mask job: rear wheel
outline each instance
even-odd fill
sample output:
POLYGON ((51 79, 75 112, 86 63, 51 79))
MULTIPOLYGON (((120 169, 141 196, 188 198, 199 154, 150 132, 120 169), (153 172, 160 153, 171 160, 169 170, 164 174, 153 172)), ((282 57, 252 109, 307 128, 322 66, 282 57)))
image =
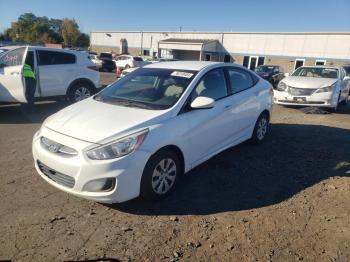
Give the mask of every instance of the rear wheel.
POLYGON ((269 130, 269 119, 268 114, 264 112, 259 117, 255 125, 252 137, 251 136, 251 141, 256 144, 263 142, 269 130))
POLYGON ((70 91, 68 97, 69 100, 73 103, 78 102, 85 99, 89 97, 93 94, 91 86, 89 84, 82 82, 84 83, 79 83, 73 86, 70 91))
POLYGON ((128 65, 126 65, 124 69, 129 69, 131 67, 128 65))
POLYGON ((146 165, 142 176, 141 185, 141 197, 146 199, 153 200, 160 199, 165 197, 173 191, 177 183, 179 178, 182 174, 182 170, 179 159, 176 153, 168 149, 162 149, 152 156, 149 160, 146 165))

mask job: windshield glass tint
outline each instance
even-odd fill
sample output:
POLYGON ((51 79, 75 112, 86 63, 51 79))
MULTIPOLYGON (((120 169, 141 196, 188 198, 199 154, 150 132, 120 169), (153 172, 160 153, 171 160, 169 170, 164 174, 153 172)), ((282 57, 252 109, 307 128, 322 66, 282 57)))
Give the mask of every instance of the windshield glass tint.
POLYGON ((300 67, 291 75, 294 76, 309 77, 324 78, 330 78, 334 79, 338 78, 338 69, 334 68, 330 68, 310 67, 300 67))
POLYGON ((160 110, 169 108, 175 104, 181 96, 194 77, 196 73, 195 71, 167 69, 145 68, 140 68, 130 73, 104 90, 95 97, 96 100, 103 102, 124 106, 145 108, 146 109, 155 109, 160 110))
POLYGON ((255 71, 258 73, 266 73, 273 72, 271 71, 275 68, 272 66, 259 66, 255 71))

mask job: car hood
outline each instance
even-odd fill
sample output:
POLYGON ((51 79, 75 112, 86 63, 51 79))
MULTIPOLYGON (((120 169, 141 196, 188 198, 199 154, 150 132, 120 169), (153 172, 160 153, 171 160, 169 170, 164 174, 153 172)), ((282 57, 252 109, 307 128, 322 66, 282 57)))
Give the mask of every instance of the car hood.
POLYGON ((306 77, 294 76, 290 76, 288 77, 287 77, 282 80, 286 85, 298 88, 306 88, 315 89, 324 87, 329 86, 336 82, 337 80, 338 79, 326 78, 306 77))
POLYGON ((93 143, 103 143, 120 135, 124 135, 134 130, 137 130, 148 127, 165 119, 168 111, 158 110, 151 110, 136 108, 120 106, 97 101, 92 98, 90 98, 65 108, 46 119, 44 126, 59 133, 81 140, 93 143))

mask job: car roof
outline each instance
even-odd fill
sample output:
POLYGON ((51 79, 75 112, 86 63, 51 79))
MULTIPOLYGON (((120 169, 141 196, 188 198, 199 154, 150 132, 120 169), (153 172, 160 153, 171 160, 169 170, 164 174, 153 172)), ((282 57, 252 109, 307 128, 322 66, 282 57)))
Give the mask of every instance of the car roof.
POLYGON ((315 65, 311 66, 300 66, 303 68, 329 68, 340 69, 340 66, 334 66, 320 65, 315 65))
POLYGON ((219 64, 223 64, 224 65, 226 63, 219 62, 199 61, 170 61, 168 62, 154 63, 143 66, 146 68, 158 68, 171 69, 184 70, 188 70, 199 71, 206 67, 219 64))
POLYGON ((4 46, 0 48, 5 48, 11 50, 13 49, 27 47, 31 49, 35 49, 44 50, 53 51, 64 52, 68 52, 76 54, 81 53, 85 53, 87 52, 83 52, 75 50, 59 48, 54 48, 41 46, 23 45, 20 45, 16 46, 4 46))
POLYGON ((263 64, 265 65, 260 65, 260 66, 273 67, 279 67, 279 65, 275 65, 263 64))

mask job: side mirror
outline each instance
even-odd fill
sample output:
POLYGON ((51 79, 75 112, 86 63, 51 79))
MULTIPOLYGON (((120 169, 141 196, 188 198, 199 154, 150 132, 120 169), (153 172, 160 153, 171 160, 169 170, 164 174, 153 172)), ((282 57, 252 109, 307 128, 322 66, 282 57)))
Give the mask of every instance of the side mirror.
POLYGON ((208 97, 204 97, 200 96, 196 98, 195 98, 193 102, 190 104, 191 108, 196 109, 209 109, 214 107, 215 103, 214 99, 208 97))
POLYGON ((0 68, 4 68, 6 65, 2 63, 0 63, 0 68))
POLYGON ((350 76, 345 76, 343 79, 343 80, 348 81, 350 80, 350 76))
POLYGON ((284 73, 285 78, 286 77, 289 77, 291 75, 288 73, 284 73))

